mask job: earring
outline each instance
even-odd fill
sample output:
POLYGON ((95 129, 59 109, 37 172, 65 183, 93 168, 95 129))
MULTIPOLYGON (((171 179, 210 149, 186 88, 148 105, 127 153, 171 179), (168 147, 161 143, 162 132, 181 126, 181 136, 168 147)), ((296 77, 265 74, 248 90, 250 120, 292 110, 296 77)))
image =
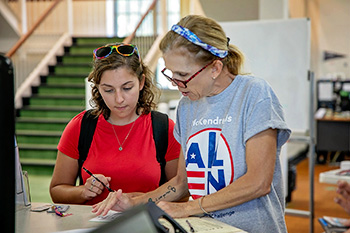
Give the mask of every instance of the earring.
POLYGON ((215 78, 217 77, 212 77, 213 80, 217 79, 215 78))

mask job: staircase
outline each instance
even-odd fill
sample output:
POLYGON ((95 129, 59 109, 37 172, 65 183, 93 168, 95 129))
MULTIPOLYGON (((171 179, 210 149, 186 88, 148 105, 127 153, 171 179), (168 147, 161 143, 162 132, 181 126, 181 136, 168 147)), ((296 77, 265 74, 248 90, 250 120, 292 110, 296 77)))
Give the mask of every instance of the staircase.
POLYGON ((23 105, 22 109, 17 110, 16 125, 16 132, 19 150, 20 158, 23 170, 28 171, 28 174, 43 175, 52 175, 57 153, 57 145, 61 135, 66 125, 70 119, 80 112, 85 109, 85 84, 84 80, 88 75, 91 70, 92 54, 94 49, 108 43, 121 42, 123 39, 109 38, 73 38, 73 43, 71 47, 66 47, 64 55, 57 57, 57 65, 49 67, 49 75, 41 77, 41 85, 37 87, 32 87, 33 96, 23 99, 23 105))

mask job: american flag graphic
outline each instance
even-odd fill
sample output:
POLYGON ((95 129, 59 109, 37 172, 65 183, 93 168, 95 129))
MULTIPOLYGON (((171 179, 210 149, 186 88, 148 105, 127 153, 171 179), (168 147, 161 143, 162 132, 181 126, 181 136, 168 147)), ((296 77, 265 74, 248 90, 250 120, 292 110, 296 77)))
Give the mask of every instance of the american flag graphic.
POLYGON ((203 171, 187 171, 188 183, 188 187, 192 195, 193 199, 196 199, 204 195, 205 195, 205 172, 203 171))
POLYGON ((217 191, 226 186, 233 181, 233 162, 230 150, 226 141, 222 134, 220 129, 212 129, 206 129, 199 132, 190 137, 187 143, 186 160, 186 164, 188 187, 191 195, 193 199, 197 199, 203 196, 217 191))

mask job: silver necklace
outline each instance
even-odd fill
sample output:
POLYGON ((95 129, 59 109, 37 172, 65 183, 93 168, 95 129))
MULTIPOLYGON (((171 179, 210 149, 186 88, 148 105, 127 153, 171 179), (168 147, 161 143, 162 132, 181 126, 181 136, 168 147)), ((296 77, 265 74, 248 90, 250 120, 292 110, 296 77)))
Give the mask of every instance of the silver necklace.
POLYGON ((113 131, 118 142, 119 146, 119 151, 122 151, 123 149, 123 145, 126 140, 128 137, 135 123, 135 121, 134 121, 130 130, 129 131, 122 144, 121 144, 117 135, 114 128, 113 124, 111 124, 112 126, 113 131))

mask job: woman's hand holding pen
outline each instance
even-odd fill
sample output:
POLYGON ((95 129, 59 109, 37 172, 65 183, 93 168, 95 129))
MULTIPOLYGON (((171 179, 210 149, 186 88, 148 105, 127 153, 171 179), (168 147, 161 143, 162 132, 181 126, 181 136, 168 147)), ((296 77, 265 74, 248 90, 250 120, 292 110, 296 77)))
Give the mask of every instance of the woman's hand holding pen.
MULTIPOLYGON (((84 185, 83 196, 87 198, 86 199, 90 200, 91 199, 102 193, 104 189, 104 186, 93 177, 89 177, 86 181, 84 185)), ((95 176, 102 182, 107 186, 109 186, 109 183, 111 179, 110 177, 105 177, 104 175, 100 174, 96 174, 95 176)))
POLYGON ((93 206, 92 212, 97 214, 95 215, 103 215, 103 216, 107 214, 109 210, 121 211, 121 212, 126 210, 134 206, 135 205, 134 201, 130 196, 130 195, 123 193, 121 189, 117 190, 119 191, 114 192, 110 192, 107 198, 101 202, 94 205, 93 206))

